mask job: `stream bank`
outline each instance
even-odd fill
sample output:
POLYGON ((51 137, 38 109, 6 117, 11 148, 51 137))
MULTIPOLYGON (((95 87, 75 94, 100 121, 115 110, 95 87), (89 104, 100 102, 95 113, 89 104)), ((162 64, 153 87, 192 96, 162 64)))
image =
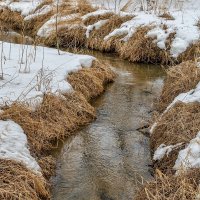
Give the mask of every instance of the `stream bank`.
POLYGON ((86 51, 87 54, 92 54, 100 60, 103 60, 112 65, 114 70, 118 75, 114 83, 108 87, 104 94, 91 103, 97 110, 97 120, 80 131, 74 136, 65 142, 57 153, 58 158, 56 175, 53 179, 53 199, 56 200, 102 200, 110 199, 117 200, 122 200, 133 199, 137 190, 141 185, 141 183, 152 179, 150 166, 151 164, 149 138, 135 129, 145 125, 150 118, 153 104, 155 97, 158 96, 162 87, 162 82, 165 74, 162 69, 158 66, 139 64, 133 64, 122 60, 109 54, 102 54, 98 52, 90 52, 86 51))

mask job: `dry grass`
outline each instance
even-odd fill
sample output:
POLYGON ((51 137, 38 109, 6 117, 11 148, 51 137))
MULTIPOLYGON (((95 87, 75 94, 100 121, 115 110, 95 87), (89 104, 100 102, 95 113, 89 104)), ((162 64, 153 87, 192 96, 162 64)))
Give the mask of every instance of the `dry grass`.
POLYGON ((162 116, 158 121, 156 126, 151 137, 152 148, 155 150, 156 148, 162 144, 170 145, 174 145, 178 143, 187 143, 192 139, 196 137, 196 135, 200 129, 200 104, 198 103, 187 103, 187 104, 180 102, 178 102, 171 108, 165 113, 162 116))
POLYGON ((106 52, 116 52, 114 53, 120 52, 120 48, 121 49, 123 45, 123 41, 122 40, 126 35, 127 34, 122 34, 124 35, 110 37, 108 40, 102 42, 101 49, 106 52))
POLYGON ((155 180, 145 184, 143 188, 139 191, 135 199, 136 200, 188 200, 197 200, 197 195, 199 195, 199 184, 200 170, 198 169, 192 169, 194 170, 190 170, 187 174, 180 174, 179 176, 175 176, 171 175, 168 176, 157 170, 155 177, 155 180))
POLYGON ((115 14, 113 13, 106 13, 106 14, 94 16, 89 17, 85 20, 83 22, 85 26, 88 26, 93 24, 101 20, 105 20, 110 18, 115 14))
POLYGON ((43 15, 40 15, 34 18, 32 18, 29 20, 24 21, 24 25, 25 27, 26 33, 32 37, 35 37, 37 33, 37 32, 42 25, 47 21, 49 20, 49 18, 53 15, 53 11, 54 10, 50 11, 47 13, 43 15))
POLYGON ((178 60, 179 63, 190 60, 196 61, 195 60, 200 57, 200 41, 196 42, 195 44, 191 44, 186 50, 186 51, 179 55, 177 60, 178 60))
POLYGON ((80 14, 84 15, 88 13, 96 11, 97 10, 93 7, 92 6, 90 2, 88 1, 90 0, 77 0, 77 4, 78 2, 77 7, 78 8, 76 8, 78 13, 82 13, 80 14))
MULTIPOLYGON (((49 151, 58 146, 58 142, 73 134, 79 128, 95 119, 95 109, 86 101, 99 95, 103 92, 105 84, 114 80, 115 74, 107 67, 101 64, 97 61, 94 61, 92 68, 81 70, 68 76, 69 79, 76 92, 67 93, 60 96, 56 96, 52 94, 45 94, 42 104, 37 107, 35 111, 31 110, 23 104, 16 103, 8 107, 4 107, 4 112, 0 115, 0 119, 3 120, 11 119, 21 126, 27 136, 31 154, 36 158, 42 170, 43 176, 48 180, 55 170, 55 159, 48 155, 52 153, 49 151)), ((20 199, 33 200, 50 199, 48 189, 49 187, 43 178, 35 175, 23 166, 13 161, 0 160, 0 199, 20 199)))
POLYGON ((71 14, 76 13, 81 13, 79 14, 84 15, 88 13, 93 12, 97 9, 93 7, 92 6, 88 0, 76 0, 76 2, 73 0, 65 0, 63 1, 62 2, 60 6, 59 4, 59 12, 62 16, 71 14))
POLYGON ((198 68, 197 67, 197 63, 190 61, 186 61, 188 62, 181 63, 180 65, 172 67, 167 70, 167 76, 165 80, 163 89, 160 97, 157 103, 156 102, 156 107, 157 111, 162 112, 164 111, 169 104, 173 101, 175 97, 181 93, 186 92, 190 90, 195 88, 195 87, 198 83, 200 79, 200 69, 198 68))
POLYGON ((25 37, 16 32, 7 30, 5 31, 0 32, 0 40, 2 41, 9 42, 17 44, 33 44, 33 39, 27 36, 25 36, 25 37))
POLYGON ((200 103, 190 103, 186 104, 181 102, 177 102, 174 106, 161 116, 161 118, 157 121, 157 125, 153 131, 153 132, 151 136, 151 147, 154 152, 161 144, 170 145, 174 145, 179 143, 183 143, 183 146, 170 153, 170 154, 163 159, 158 162, 154 163, 154 168, 158 168, 164 172, 168 172, 172 171, 172 167, 173 167, 177 158, 178 152, 181 148, 184 148, 184 144, 188 144, 193 138, 195 138, 200 129, 200 103))
POLYGON ((7 8, 2 8, 4 9, 0 9, 0 22, 6 26, 8 28, 12 29, 16 31, 21 31, 24 27, 23 17, 20 14, 20 13, 12 11, 11 10, 7 8))
POLYGON ((101 94, 104 90, 104 85, 108 83, 113 81, 115 77, 115 75, 107 66, 103 65, 96 61, 95 61, 92 68, 87 68, 80 70, 78 73, 74 73, 72 74, 68 77, 68 81, 76 91, 78 91, 84 95, 88 100, 92 98, 96 97, 101 94))
POLYGON ((49 150, 57 146, 57 141, 65 139, 69 135, 80 126, 90 122, 95 118, 95 114, 94 110, 84 98, 76 93, 67 93, 64 98, 52 95, 47 95, 45 96, 42 104, 38 107, 36 111, 32 112, 27 108, 22 105, 18 104, 14 104, 10 107, 4 110, 6 111, 0 116, 1 120, 11 119, 20 125, 23 129, 27 135, 30 148, 33 155, 40 156, 44 154, 49 150))
POLYGON ((45 157, 41 157, 38 161, 38 165, 39 164, 42 170, 42 173, 45 179, 49 180, 51 176, 55 174, 56 162, 55 158, 51 156, 43 156, 45 157))
POLYGON ((158 16, 165 19, 166 20, 175 20, 175 18, 169 13, 166 12, 158 16))
MULTIPOLYGON (((69 28, 71 27, 60 28, 58 33, 59 43, 60 47, 69 48, 77 48, 84 47, 86 42, 86 36, 85 34, 86 30, 84 27, 80 26, 75 26, 77 27, 69 28)), ((43 41, 45 45, 52 47, 55 47, 56 45, 56 34, 54 31, 48 38, 43 41)))
POLYGON ((0 199, 5 200, 3 199, 10 200, 22 200, 20 199, 29 200, 33 200, 50 199, 50 195, 48 190, 48 186, 46 182, 43 178, 36 175, 32 172, 28 170, 22 165, 14 161, 4 160, 0 159, 0 199))
MULTIPOLYGON (((106 45, 106 42, 108 41, 104 41, 104 37, 108 35, 109 33, 118 28, 122 25, 121 24, 127 21, 128 21, 134 17, 132 16, 128 16, 122 17, 117 15, 113 15, 115 16, 110 17, 108 22, 99 29, 98 30, 94 30, 90 33, 90 37, 88 38, 86 46, 91 49, 93 49, 103 51, 109 50, 112 48, 108 48, 106 45)), ((111 43, 110 46, 112 45, 111 43)))
MULTIPOLYGON (((139 27, 136 31, 134 35, 123 45, 119 52, 121 58, 126 59, 127 59, 132 62, 138 62, 155 63, 168 64, 173 62, 173 61, 170 57, 168 50, 163 50, 159 49, 155 43, 153 43, 153 39, 146 36, 147 32, 154 28, 153 26, 145 26, 143 27, 139 27)), ((167 49, 169 48, 172 35, 170 35, 166 43, 167 49)))

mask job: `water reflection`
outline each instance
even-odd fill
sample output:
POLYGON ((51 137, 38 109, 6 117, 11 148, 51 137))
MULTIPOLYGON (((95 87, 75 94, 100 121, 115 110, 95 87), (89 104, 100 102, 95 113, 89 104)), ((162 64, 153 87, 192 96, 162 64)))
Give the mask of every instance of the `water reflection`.
POLYGON ((134 198, 135 191, 142 179, 149 180, 151 177, 148 166, 150 163, 149 139, 135 130, 150 118, 149 112, 155 96, 159 94, 162 84, 164 73, 158 66, 138 65, 109 56, 98 54, 94 56, 100 59, 105 60, 111 64, 119 75, 115 83, 109 86, 107 91, 93 103, 97 110, 98 116, 96 121, 85 128, 63 146, 60 153, 56 176, 53 181, 54 182, 53 199, 58 200, 130 200, 134 198))

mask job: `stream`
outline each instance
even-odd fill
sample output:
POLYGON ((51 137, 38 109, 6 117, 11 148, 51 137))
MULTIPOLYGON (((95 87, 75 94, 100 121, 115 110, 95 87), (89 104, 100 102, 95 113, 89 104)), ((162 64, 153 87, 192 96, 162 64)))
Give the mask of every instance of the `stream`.
POLYGON ((56 175, 53 179, 53 200, 132 200, 137 190, 143 181, 152 179, 150 167, 151 163, 149 143, 149 138, 137 130, 137 128, 144 126, 150 118, 154 100, 159 94, 161 90, 165 74, 161 67, 153 65, 137 64, 130 63, 112 55, 102 54, 98 52, 87 52, 88 54, 96 56, 99 60, 106 61, 111 64, 118 75, 114 83, 109 85, 105 93, 91 103, 97 110, 97 120, 84 128, 65 142, 59 150, 56 175))

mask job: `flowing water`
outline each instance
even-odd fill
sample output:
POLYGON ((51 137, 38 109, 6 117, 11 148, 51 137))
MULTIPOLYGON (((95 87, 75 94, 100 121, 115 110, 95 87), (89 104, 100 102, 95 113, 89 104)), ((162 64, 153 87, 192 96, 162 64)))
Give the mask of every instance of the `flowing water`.
POLYGON ((112 65, 118 76, 113 84, 109 85, 105 93, 100 97, 95 100, 92 104, 97 110, 97 120, 84 128, 73 137, 67 140, 60 150, 58 159, 56 175, 53 179, 54 186, 53 195, 53 200, 129 200, 133 199, 136 191, 142 181, 151 179, 150 166, 151 162, 149 144, 149 138, 136 130, 141 127, 150 119, 154 98, 159 95, 161 89, 164 76, 163 70, 158 66, 139 64, 132 64, 127 61, 120 60, 119 58, 95 52, 95 56, 100 60, 106 61, 112 65))

